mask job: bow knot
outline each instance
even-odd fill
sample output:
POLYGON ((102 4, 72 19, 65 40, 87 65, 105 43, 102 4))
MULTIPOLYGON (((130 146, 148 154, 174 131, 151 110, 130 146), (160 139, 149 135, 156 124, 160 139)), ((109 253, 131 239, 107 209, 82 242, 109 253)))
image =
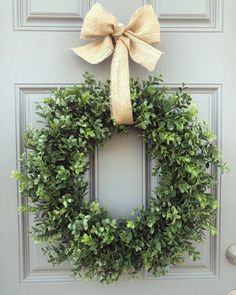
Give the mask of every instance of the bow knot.
POLYGON ((110 78, 110 96, 111 114, 116 124, 133 124, 133 118, 130 94, 129 69, 129 55, 132 60, 141 65, 150 71, 153 71, 162 53, 150 45, 160 41, 160 28, 158 20, 151 5, 146 5, 137 10, 132 16, 127 26, 120 24, 114 16, 108 12, 99 4, 95 4, 90 10, 84 19, 84 23, 81 32, 81 39, 93 41, 84 46, 72 49, 75 53, 88 62, 92 64, 97 64, 103 61, 113 53, 110 78))
POLYGON ((123 24, 119 23, 117 27, 115 28, 114 33, 111 34, 112 38, 113 37, 115 42, 123 35, 126 29, 126 28, 123 24))

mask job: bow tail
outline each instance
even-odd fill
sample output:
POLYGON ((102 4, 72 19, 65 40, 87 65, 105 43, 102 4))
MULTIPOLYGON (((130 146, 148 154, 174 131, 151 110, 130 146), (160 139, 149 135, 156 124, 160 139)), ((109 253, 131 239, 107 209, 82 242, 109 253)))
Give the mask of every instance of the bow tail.
POLYGON ((121 39, 117 40, 117 41, 111 65, 111 71, 110 78, 111 82, 110 87, 110 97, 111 113, 112 117, 117 124, 122 124, 129 125, 134 123, 133 120, 132 108, 130 94, 129 66, 129 61, 128 50, 126 46, 121 39))
POLYGON ((99 39, 89 43, 86 45, 76 48, 72 48, 75 54, 76 54, 91 64, 97 64, 101 62, 111 55, 114 49, 114 44, 113 46, 112 40, 110 36, 105 36, 107 37, 101 38, 99 39))
POLYGON ((130 40, 129 49, 129 53, 131 58, 137 63, 141 65, 147 69, 147 70, 152 71, 154 70, 157 63, 163 53, 157 49, 151 46, 147 43, 138 38, 128 31, 124 33, 129 39, 130 40))

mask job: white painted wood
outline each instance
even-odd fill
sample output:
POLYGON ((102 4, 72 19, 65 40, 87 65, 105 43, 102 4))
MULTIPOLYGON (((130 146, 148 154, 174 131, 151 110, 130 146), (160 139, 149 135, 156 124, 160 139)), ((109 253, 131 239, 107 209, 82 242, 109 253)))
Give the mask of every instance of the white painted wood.
POLYGON ((222 31, 222 4, 223 0, 197 0, 199 1, 191 0, 149 0, 149 3, 153 4, 156 9, 158 15, 160 20, 161 24, 162 31, 171 32, 186 31, 190 32, 213 31, 222 31))
POLYGON ((50 3, 46 0, 40 0, 42 1, 34 0, 28 0, 28 7, 29 15, 44 15, 48 16, 67 15, 80 15, 82 8, 82 1, 74 0, 69 0, 71 1, 65 0, 50 0, 50 3))
POLYGON ((76 31, 80 30, 82 25, 83 19, 85 15, 94 2, 93 0, 49 0, 51 1, 43 0, 40 1, 36 0, 14 0, 15 9, 14 14, 14 24, 15 30, 28 30, 39 31, 43 30, 48 31, 76 31))
POLYGON ((112 217, 117 218, 124 216, 129 217, 133 208, 140 207, 145 204, 146 181, 145 174, 146 170, 145 163, 145 147, 139 139, 137 131, 133 130, 127 135, 114 135, 110 141, 108 141, 106 146, 98 149, 96 156, 96 165, 95 169, 96 177, 96 199, 98 199, 100 203, 108 208, 111 213, 112 217), (116 186, 117 190, 113 190, 116 186))
MULTIPOLYGON (((183 266, 173 267, 166 277, 157 279, 148 274, 142 274, 137 281, 131 282, 124 277, 117 283, 111 286, 100 286, 96 281, 85 283, 70 276, 68 263, 55 268, 47 264, 46 258, 41 254, 39 245, 34 245, 27 232, 32 222, 31 218, 17 216, 16 209, 19 200, 17 194, 15 181, 9 178, 10 172, 16 167, 16 158, 23 150, 22 134, 27 123, 35 125, 34 102, 49 94, 52 88, 78 83, 82 78, 82 73, 86 70, 93 72, 99 78, 109 78, 110 59, 100 65, 92 66, 75 56, 69 49, 83 43, 79 39, 79 33, 85 13, 94 1, 60 0, 55 1, 21 0, 8 1, 0 0, 0 35, 1 87, 0 132, 1 136, 0 171, 0 233, 1 237, 0 252, 0 295, 46 294, 71 295, 82 293, 86 295, 95 294, 155 294, 168 295, 172 294, 191 295, 224 295, 236 288, 236 267, 228 262, 225 257, 227 247, 236 243, 235 219, 236 163, 234 148, 236 140, 232 133, 236 120, 235 113, 236 103, 234 98, 236 70, 236 39, 234 29, 236 25, 235 15, 231 12, 236 9, 235 0, 225 0, 223 11, 222 0, 155 0, 115 1, 103 0, 99 2, 118 17, 120 22, 127 23, 132 12, 145 3, 152 3, 159 14, 163 33, 160 48, 165 53, 157 67, 156 73, 162 73, 171 91, 185 81, 199 109, 199 118, 206 120, 218 137, 217 145, 222 146, 224 158, 231 163, 231 172, 223 178, 214 193, 222 204, 217 221, 219 235, 214 238, 208 235, 205 242, 197 246, 202 254, 201 260, 194 263, 187 259, 183 266), (222 31, 222 19, 224 19, 224 31, 222 31), (179 35, 179 31, 188 33, 179 35)), ((101 203, 108 207, 113 216, 129 214, 131 208, 145 204, 147 196, 158 181, 150 176, 150 164, 144 156, 144 148, 139 141, 136 133, 132 132, 127 139, 117 135, 103 148, 98 150, 90 172, 87 176, 90 183, 88 196, 97 197, 101 203), (111 164, 115 166, 116 170, 111 169, 111 164)), ((146 78, 148 74, 143 68, 131 62, 131 75, 146 78)))
POLYGON ((182 16, 195 17, 206 17, 208 14, 210 0, 198 0, 197 2, 194 0, 157 0, 158 5, 159 15, 163 16, 166 15, 176 17, 182 16))

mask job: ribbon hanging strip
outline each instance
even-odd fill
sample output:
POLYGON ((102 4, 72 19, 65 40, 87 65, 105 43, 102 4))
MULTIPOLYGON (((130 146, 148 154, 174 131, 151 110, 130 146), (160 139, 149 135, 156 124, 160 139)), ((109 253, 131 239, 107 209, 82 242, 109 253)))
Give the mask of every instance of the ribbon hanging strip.
POLYGON ((129 55, 132 60, 141 65, 150 71, 154 70, 157 62, 163 53, 150 45, 160 41, 160 25, 153 9, 151 5, 146 5, 138 9, 132 16, 126 28, 123 24, 118 23, 117 19, 110 13, 105 10, 100 4, 95 4, 88 13, 85 18, 81 33, 81 39, 93 41, 84 46, 72 49, 75 53, 88 62, 92 64, 97 64, 103 61, 107 58, 114 52, 111 65, 110 80, 111 80, 110 89, 110 100, 111 114, 116 124, 133 124, 133 118, 130 94, 129 63, 129 55))

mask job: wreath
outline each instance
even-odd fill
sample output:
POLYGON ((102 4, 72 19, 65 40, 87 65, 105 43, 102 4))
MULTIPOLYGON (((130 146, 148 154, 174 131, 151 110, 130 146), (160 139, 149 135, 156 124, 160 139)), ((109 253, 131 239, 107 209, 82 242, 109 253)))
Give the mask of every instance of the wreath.
POLYGON ((100 282, 113 283, 124 273, 135 274, 143 269, 152 272, 156 277, 168 273, 169 266, 183 263, 186 253, 194 260, 199 259, 199 254, 192 244, 192 241, 202 242, 206 230, 210 230, 212 234, 216 233, 214 221, 218 206, 218 202, 209 190, 215 183, 215 176, 210 173, 209 169, 212 165, 224 169, 220 154, 214 142, 214 137, 204 122, 198 122, 196 118, 197 111, 189 94, 186 93, 184 86, 172 93, 163 85, 160 77, 150 77, 145 82, 134 78, 130 83, 134 121, 134 127, 138 130, 141 140, 148 146, 147 151, 154 162, 153 175, 158 175, 159 183, 150 196, 147 208, 135 208, 130 218, 123 217, 116 220, 111 217, 108 211, 95 200, 87 202, 85 197, 88 185, 84 177, 89 167, 89 155, 93 153, 95 148, 104 145, 114 133, 127 133, 130 126, 117 126, 111 119, 109 101, 109 81, 96 81, 93 75, 86 73, 84 82, 77 86, 55 90, 52 96, 44 98, 43 103, 36 105, 38 115, 42 117, 44 125, 41 129, 28 128, 25 134, 25 143, 26 151, 21 158, 21 170, 14 173, 19 185, 22 196, 27 201, 18 210, 26 214, 32 213, 36 216, 32 230, 33 239, 37 242, 46 242, 43 251, 48 254, 50 264, 57 265, 69 259, 74 274, 90 279, 96 276, 100 282))

